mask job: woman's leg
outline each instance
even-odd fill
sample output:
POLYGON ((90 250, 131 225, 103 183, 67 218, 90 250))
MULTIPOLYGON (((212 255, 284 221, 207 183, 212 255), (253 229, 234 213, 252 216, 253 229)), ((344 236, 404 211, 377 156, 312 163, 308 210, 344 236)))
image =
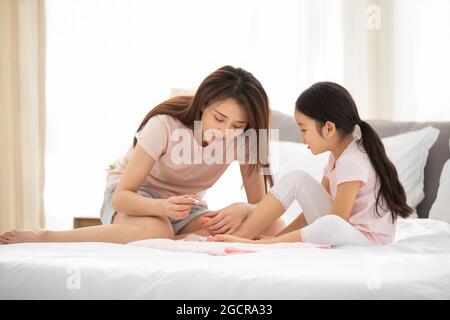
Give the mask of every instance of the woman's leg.
POLYGON ((199 219, 204 215, 202 214, 194 219, 181 229, 177 235, 175 235, 175 239, 183 239, 190 234, 196 234, 200 236, 208 236, 209 234, 202 226, 199 222, 199 219))
POLYGON ((152 238, 165 238, 174 239, 173 230, 170 223, 166 217, 152 217, 132 216, 120 212, 115 215, 112 224, 83 228, 65 231, 60 231, 38 230, 34 231, 30 230, 14 230, 5 233, 0 236, 0 244, 6 244, 26 242, 99 242, 122 243, 152 238))

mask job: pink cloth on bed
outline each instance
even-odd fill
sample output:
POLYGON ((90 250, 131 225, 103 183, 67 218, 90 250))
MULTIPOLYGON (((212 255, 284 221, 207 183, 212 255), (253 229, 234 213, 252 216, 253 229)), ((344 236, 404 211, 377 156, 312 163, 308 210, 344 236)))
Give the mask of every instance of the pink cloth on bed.
POLYGON ((141 240, 128 243, 130 245, 142 246, 151 248, 176 252, 182 252, 201 253, 213 255, 222 255, 220 256, 228 255, 250 253, 275 250, 297 249, 314 248, 329 249, 330 246, 298 242, 294 243, 259 244, 236 243, 218 242, 208 242, 202 239, 184 240, 156 239, 150 239, 146 240, 141 240))

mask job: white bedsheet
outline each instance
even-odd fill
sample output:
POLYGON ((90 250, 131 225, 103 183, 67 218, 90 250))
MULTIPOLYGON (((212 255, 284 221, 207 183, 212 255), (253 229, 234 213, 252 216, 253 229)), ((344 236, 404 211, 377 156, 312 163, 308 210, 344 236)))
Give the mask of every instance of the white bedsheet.
POLYGON ((388 246, 374 247, 342 247, 337 249, 299 248, 282 248, 251 253, 217 256, 200 253, 175 252, 137 246, 100 243, 53 243, 0 245, 0 299, 335 299, 450 299, 450 224, 432 220, 400 219, 396 242, 388 246))

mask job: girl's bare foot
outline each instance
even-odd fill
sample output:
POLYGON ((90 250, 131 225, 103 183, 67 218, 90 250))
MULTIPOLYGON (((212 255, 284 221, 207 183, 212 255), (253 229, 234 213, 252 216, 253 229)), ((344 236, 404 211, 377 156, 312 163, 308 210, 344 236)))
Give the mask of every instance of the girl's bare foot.
POLYGON ((4 233, 0 235, 0 244, 6 244, 23 243, 38 242, 42 242, 43 239, 43 235, 45 231, 44 229, 35 229, 33 230, 12 230, 4 233))
POLYGON ((220 235, 211 236, 207 238, 207 241, 212 242, 230 242, 249 243, 257 243, 258 241, 245 238, 237 237, 236 236, 219 234, 220 235))

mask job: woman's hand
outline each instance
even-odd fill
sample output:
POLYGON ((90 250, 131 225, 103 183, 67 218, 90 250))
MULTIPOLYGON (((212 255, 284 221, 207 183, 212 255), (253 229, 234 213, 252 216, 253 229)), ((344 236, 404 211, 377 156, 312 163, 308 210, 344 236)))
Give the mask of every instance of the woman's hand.
POLYGON ((221 234, 231 234, 237 230, 242 223, 252 211, 253 206, 247 203, 235 203, 218 211, 211 212, 202 216, 199 220, 199 222, 208 233, 212 235, 221 234))
POLYGON ((192 195, 183 195, 181 196, 173 196, 167 199, 162 199, 162 206, 163 214, 171 218, 176 220, 180 220, 186 218, 189 214, 192 209, 192 206, 196 205, 203 206, 207 206, 203 200, 198 200, 192 195))

